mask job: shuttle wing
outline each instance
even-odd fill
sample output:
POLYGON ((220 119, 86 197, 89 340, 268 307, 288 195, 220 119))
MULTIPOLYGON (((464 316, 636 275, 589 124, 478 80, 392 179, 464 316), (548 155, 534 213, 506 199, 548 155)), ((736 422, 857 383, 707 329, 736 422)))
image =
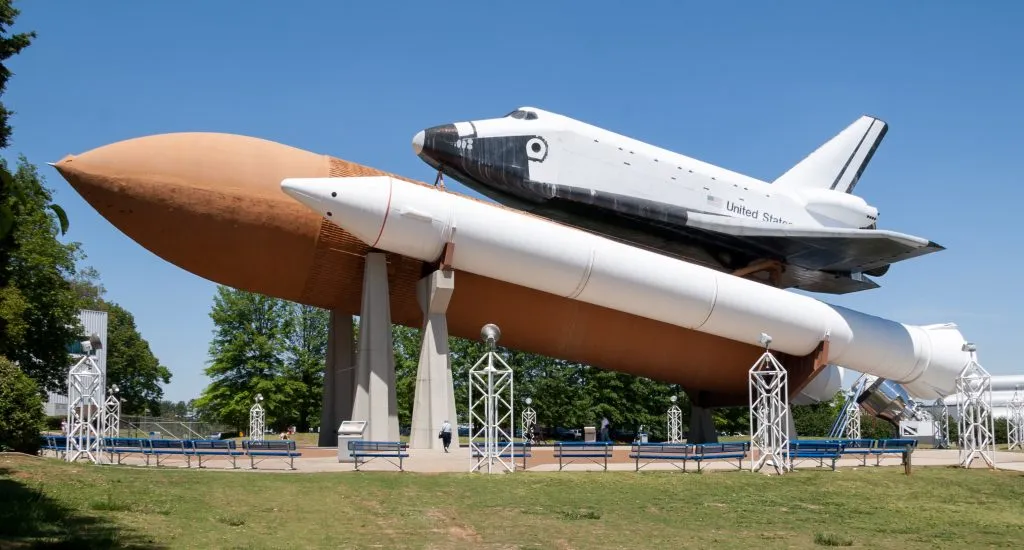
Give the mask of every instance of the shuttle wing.
POLYGON ((749 220, 688 211, 686 225, 692 228, 738 238, 748 245, 763 249, 766 257, 783 256, 787 262, 806 268, 825 271, 854 272, 866 271, 945 249, 939 245, 926 239, 887 230, 817 227, 811 228, 788 225, 770 224, 749 220))
MULTIPOLYGON (((593 226, 595 220, 619 219, 624 222, 604 231, 624 237, 623 228, 634 224, 648 231, 667 229, 673 236, 666 239, 649 239, 645 244, 659 250, 672 253, 678 245, 695 237, 713 249, 737 251, 750 258, 778 260, 807 272, 854 273, 884 268, 894 263, 942 250, 942 246, 922 238, 887 230, 814 227, 774 224, 695 211, 678 206, 636 197, 568 186, 545 185, 551 212, 558 212, 562 221, 584 227, 593 226)), ((874 282, 840 277, 823 282, 800 281, 801 288, 818 292, 845 293, 878 287, 874 282)))

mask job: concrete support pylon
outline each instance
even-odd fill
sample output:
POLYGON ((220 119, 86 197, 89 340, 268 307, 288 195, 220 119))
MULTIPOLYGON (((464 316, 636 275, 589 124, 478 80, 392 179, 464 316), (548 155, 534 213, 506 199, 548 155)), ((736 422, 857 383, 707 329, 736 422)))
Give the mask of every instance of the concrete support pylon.
POLYGON ((797 429, 796 431, 795 421, 794 417, 792 413, 792 405, 791 403, 787 406, 786 419, 790 436, 790 440, 798 440, 797 429))
POLYGON ((364 439, 375 441, 399 441, 394 355, 391 331, 391 322, 386 259, 385 253, 367 253, 364 274, 359 329, 357 365, 355 375, 355 391, 351 419, 367 421, 364 439))
POLYGON ((718 439, 717 430, 713 418, 711 409, 691 405, 690 424, 690 429, 687 440, 690 443, 717 443, 718 439))
POLYGON ((318 445, 322 447, 333 447, 337 445, 337 430, 341 422, 351 419, 355 387, 355 366, 353 316, 331 311, 330 315, 322 405, 321 424, 318 445))
MULTIPOLYGON (((437 270, 420 280, 417 286, 417 294, 424 318, 412 416, 412 427, 409 447, 415 449, 428 449, 441 450, 444 444, 437 436, 442 423, 447 420, 455 427, 458 423, 456 414, 453 379, 450 366, 446 312, 454 287, 454 271, 437 270)), ((452 447, 459 447, 457 430, 453 430, 452 447)))

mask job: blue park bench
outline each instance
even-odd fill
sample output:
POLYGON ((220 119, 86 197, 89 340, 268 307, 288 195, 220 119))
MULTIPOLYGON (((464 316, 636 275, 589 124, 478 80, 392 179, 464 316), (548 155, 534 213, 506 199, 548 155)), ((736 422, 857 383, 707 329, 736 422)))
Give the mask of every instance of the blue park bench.
POLYGON ((695 455, 692 460, 697 461, 698 468, 698 472, 701 472, 702 462, 708 460, 737 460, 738 469, 742 469, 742 460, 747 456, 750 446, 749 440, 742 442, 710 443, 704 443, 694 444, 695 450, 695 455))
POLYGON ((294 469, 294 458, 302 455, 296 451, 296 441, 290 440, 264 440, 260 441, 248 440, 242 440, 242 446, 244 451, 250 458, 250 462, 251 468, 256 469, 256 462, 260 462, 265 459, 256 460, 256 457, 281 457, 288 460, 290 469, 294 469))
POLYGON ((906 465, 909 459, 909 455, 916 449, 917 444, 917 440, 900 438, 892 438, 888 439, 879 439, 871 453, 876 455, 876 465, 880 465, 881 458, 886 455, 901 455, 902 459, 901 463, 906 465))
MULTIPOLYGON (((512 442, 510 447, 509 441, 501 441, 496 444, 499 451, 498 457, 502 459, 509 459, 522 458, 522 468, 526 470, 526 459, 532 456, 531 452, 532 444, 528 442, 512 442)), ((478 447, 471 446, 471 454, 473 458, 479 458, 483 456, 478 447)))
POLYGON ((149 440, 145 438, 127 438, 118 437, 114 438, 105 438, 103 441, 103 448, 106 453, 112 457, 117 454, 117 464, 122 464, 122 455, 127 455, 136 454, 146 456, 146 450, 149 446, 149 440))
POLYGON ((843 444, 837 441, 817 440, 791 440, 789 453, 790 463, 791 470, 796 460, 818 459, 819 466, 823 466, 825 460, 831 460, 831 469, 834 471, 836 467, 836 462, 842 454, 843 448, 843 444))
POLYGON ((235 440, 205 440, 201 439, 188 441, 186 448, 188 455, 197 457, 199 469, 203 467, 203 457, 222 456, 230 458, 233 468, 238 468, 236 458, 245 454, 237 449, 237 445, 235 440))
POLYGON ((862 458, 862 463, 866 466, 867 457, 874 454, 876 439, 851 439, 840 439, 830 440, 841 444, 842 448, 841 455, 860 455, 862 458))
POLYGON ((569 464, 580 458, 584 458, 598 464, 602 464, 604 470, 607 470, 608 458, 612 457, 612 443, 608 441, 596 442, 556 441, 554 449, 554 457, 559 459, 559 470, 561 471, 565 465, 569 464), (563 462, 563 458, 571 460, 563 462))
POLYGON ((142 449, 142 453, 146 458, 146 464, 149 465, 151 456, 156 459, 156 465, 159 466, 161 457, 174 456, 180 456, 185 457, 190 466, 190 459, 186 452, 184 440, 176 439, 146 439, 142 449))
POLYGON ((407 443, 388 441, 370 441, 350 440, 348 445, 353 461, 355 470, 359 469, 360 464, 368 462, 374 459, 381 458, 395 465, 395 462, 390 459, 397 458, 399 470, 404 472, 403 460, 409 456, 407 443))
POLYGON ((44 455, 48 451, 53 452, 58 457, 63 457, 67 447, 67 437, 63 435, 43 434, 40 449, 40 453, 44 455))
POLYGON ((694 444, 686 443, 634 443, 629 457, 636 460, 636 471, 639 471, 642 467, 650 464, 654 461, 666 461, 678 468, 677 461, 682 463, 682 470, 686 472, 686 460, 694 460, 696 451, 694 444), (639 464, 641 460, 645 461, 644 465, 639 464))

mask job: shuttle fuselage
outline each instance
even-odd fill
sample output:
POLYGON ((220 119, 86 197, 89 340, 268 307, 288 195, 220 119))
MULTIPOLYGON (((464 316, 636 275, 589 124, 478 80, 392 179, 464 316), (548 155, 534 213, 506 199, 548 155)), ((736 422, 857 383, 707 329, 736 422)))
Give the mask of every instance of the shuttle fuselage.
POLYGON ((777 261, 785 272, 780 285, 837 293, 876 287, 863 273, 882 275, 893 261, 941 248, 926 240, 889 232, 875 232, 879 211, 851 192, 886 129, 884 122, 864 116, 772 184, 554 113, 525 107, 499 118, 447 124, 428 129, 414 136, 414 150, 427 164, 494 200, 639 246, 725 270, 742 270, 759 261, 777 261))

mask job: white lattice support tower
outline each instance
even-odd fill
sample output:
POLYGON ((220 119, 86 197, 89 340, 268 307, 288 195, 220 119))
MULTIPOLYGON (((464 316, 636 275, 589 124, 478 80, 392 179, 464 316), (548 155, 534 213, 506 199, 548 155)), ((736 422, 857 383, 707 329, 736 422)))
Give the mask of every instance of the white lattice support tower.
POLYGON ((86 354, 79 356, 77 362, 69 370, 67 382, 68 392, 68 405, 67 420, 68 430, 65 459, 70 462, 74 462, 81 458, 85 458, 95 463, 100 463, 103 459, 101 452, 101 441, 103 430, 103 415, 102 392, 103 374, 92 354, 86 349, 86 354))
POLYGON ((536 425, 537 419, 536 411, 531 407, 532 399, 528 397, 525 400, 526 406, 521 414, 521 429, 524 439, 529 439, 532 428, 536 425))
POLYGON ((515 472, 515 461, 513 455, 514 413, 513 370, 493 349, 501 333, 495 325, 489 324, 482 329, 482 335, 490 350, 476 362, 469 372, 469 438, 471 462, 471 471, 481 471, 486 468, 487 473, 508 471, 515 472))
POLYGON ((844 393, 845 400, 834 424, 829 433, 829 438, 846 438, 859 439, 861 436, 861 410, 860 406, 857 402, 867 383, 867 378, 862 374, 854 383, 848 391, 844 393))
POLYGON ((667 437, 668 443, 682 443, 682 410, 676 405, 677 397, 672 395, 670 399, 672 403, 667 412, 667 437))
POLYGON ((755 472, 770 464, 780 476, 790 468, 790 438, 788 416, 789 409, 788 396, 788 372, 769 350, 771 339, 767 334, 761 334, 761 341, 766 350, 749 371, 749 392, 751 447, 752 454, 751 471, 755 472))
POLYGON ((119 390, 117 385, 111 386, 111 394, 106 398, 104 410, 103 435, 104 439, 115 438, 119 437, 120 433, 120 424, 121 402, 118 396, 119 390))
POLYGON ((941 449, 947 449, 951 447, 949 428, 949 406, 942 402, 942 408, 939 418, 936 422, 936 427, 935 432, 936 436, 935 440, 936 442, 935 447, 941 449))
POLYGON ((1007 426, 1007 434, 1008 450, 1024 449, 1024 395, 1020 386, 1016 386, 1014 395, 1008 405, 1007 426))
POLYGON ((956 389, 958 394, 959 438, 961 443, 959 451, 960 466, 968 469, 976 458, 982 458, 990 468, 994 468, 994 422, 991 405, 991 375, 975 360, 975 348, 973 344, 964 344, 964 350, 971 352, 971 360, 961 373, 956 382, 956 389))
POLYGON ((263 441, 265 428, 265 411, 261 404, 263 397, 259 392, 255 397, 255 402, 250 410, 249 433, 249 439, 252 441, 263 441))
POLYGON ((843 432, 844 437, 851 439, 860 439, 862 431, 861 428, 861 408, 854 397, 846 404, 848 408, 845 428, 843 432))

